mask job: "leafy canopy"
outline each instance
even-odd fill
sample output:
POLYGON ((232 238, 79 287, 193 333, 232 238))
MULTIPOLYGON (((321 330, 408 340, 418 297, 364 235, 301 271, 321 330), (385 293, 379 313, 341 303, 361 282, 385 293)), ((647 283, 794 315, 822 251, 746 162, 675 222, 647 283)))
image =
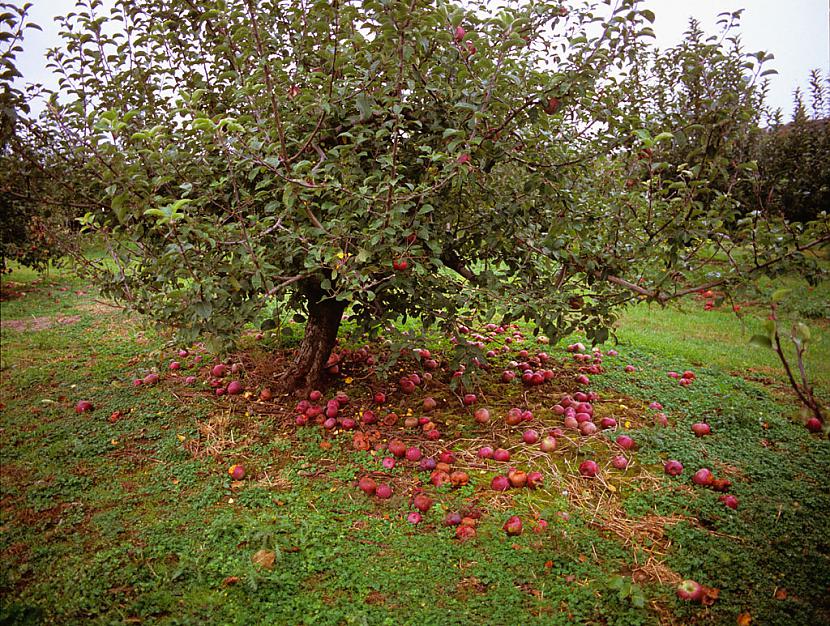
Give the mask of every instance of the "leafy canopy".
MULTIPOLYGON (((581 326, 597 342, 606 339, 615 309, 635 296, 663 301, 693 290, 700 254, 722 244, 734 208, 721 173, 704 166, 730 141, 715 145, 699 162, 660 161, 660 150, 678 146, 674 132, 660 132, 635 69, 643 60, 654 16, 631 0, 591 3, 570 10, 558 2, 509 2, 496 9, 487 2, 464 5, 424 1, 280 2, 181 0, 118 2, 110 15, 102 14, 99 0, 87 0, 63 21, 66 46, 51 57, 62 83, 45 121, 57 139, 48 157, 71 167, 76 180, 73 198, 96 206, 81 221, 108 241, 115 263, 95 268, 110 291, 155 318, 176 326, 185 341, 204 333, 222 339, 233 337, 242 323, 257 318, 268 299, 277 298, 280 310, 308 311, 318 294, 350 303, 350 314, 370 330, 401 314, 420 316, 424 323, 453 323, 459 313, 528 318, 554 338, 581 326)), ((771 229, 756 266, 799 249, 799 239, 771 229)), ((744 245, 754 234, 752 223, 739 225, 729 236, 730 245, 744 245)), ((700 118, 704 130, 723 124, 729 110, 700 118)), ((737 177, 752 169, 714 158, 737 177)), ((732 85, 748 93, 757 87, 739 79, 732 85)), ((718 281, 742 277, 739 267, 718 281)), ((732 58, 743 53, 735 48, 719 54, 732 58)))

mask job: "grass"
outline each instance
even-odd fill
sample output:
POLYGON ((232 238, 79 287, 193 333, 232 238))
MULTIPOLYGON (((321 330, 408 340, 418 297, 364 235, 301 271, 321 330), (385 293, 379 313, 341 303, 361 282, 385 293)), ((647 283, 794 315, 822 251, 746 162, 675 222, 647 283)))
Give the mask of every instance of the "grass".
MULTIPOLYGON (((593 377, 598 415, 615 415, 640 445, 625 473, 611 469, 607 461, 618 452, 605 438, 563 437, 557 452, 547 457, 518 444, 518 432, 499 423, 477 426, 448 387, 449 372, 440 369, 430 387, 407 397, 393 392, 385 413, 420 415, 420 401, 428 393, 440 400, 434 419, 444 436, 433 444, 398 422, 366 433, 379 445, 396 436, 433 454, 451 445, 471 481, 461 489, 431 487, 428 474, 403 461, 388 472, 380 466, 383 450, 355 450, 351 433, 294 427, 293 399, 259 403, 254 396, 217 399, 200 383, 191 388, 165 370, 171 356, 167 338, 120 311, 94 301, 94 291, 72 276, 56 273, 44 280, 18 269, 4 281, 4 289, 27 295, 2 301, 2 321, 42 319, 38 330, 2 327, 0 455, 0 623, 319 624, 656 624, 731 623, 748 612, 756 623, 817 624, 829 619, 830 552, 826 532, 830 499, 826 484, 830 445, 794 421, 797 407, 783 386, 774 355, 746 345, 754 322, 691 305, 681 310, 631 309, 621 321, 619 357, 605 358, 606 374, 593 377), (488 481, 507 466, 475 460, 475 449, 483 442, 512 447, 516 467, 539 467, 545 474, 545 489, 492 493, 488 481), (689 475, 702 465, 731 480, 741 506, 734 512, 718 503, 718 493, 690 485, 689 475), (673 595, 677 579, 690 577, 721 591, 712 607, 684 604, 673 595), (462 544, 442 522, 444 512, 457 510, 475 519, 476 538, 462 544), (386 502, 364 496, 354 485, 366 473, 392 485, 395 495, 386 502), (417 527, 406 522, 414 491, 424 489, 437 502, 417 527), (670 428, 653 427, 648 402, 659 399, 672 422, 670 428), (600 481, 577 477, 575 467, 589 457, 603 467, 600 481), (693 369, 699 378, 686 390, 665 376, 668 370, 693 369), (500 527, 512 513, 523 517, 525 533, 507 538, 500 527), (679 459, 687 469, 678 480, 662 475, 663 460, 679 459), (695 439, 688 425, 704 417, 713 426, 713 436, 695 439), (163 374, 160 385, 135 388, 131 380, 154 370, 163 374), (249 475, 241 482, 230 481, 226 468, 243 462, 249 475), (92 399, 95 411, 79 414, 72 410, 78 399, 92 399), (260 549, 275 560, 269 569, 252 562, 260 549), (550 522, 544 533, 530 530, 539 517, 550 522)), ((482 376, 476 392, 498 418, 514 403, 532 408, 538 429, 559 424, 550 407, 563 392, 574 392, 575 365, 560 348, 550 347, 557 374, 551 383, 529 390, 482 376)), ((369 406, 373 383, 360 363, 347 361, 337 389, 349 392, 353 413, 369 406)), ((825 398, 829 383, 826 327, 819 322, 810 367, 825 398)), ((269 355, 249 339, 243 381, 252 388, 266 380, 269 355)), ((406 361, 389 374, 392 381, 417 365, 406 361)), ((205 375, 190 355, 185 372, 205 375)), ((437 353, 447 342, 437 337, 430 345, 437 353)))

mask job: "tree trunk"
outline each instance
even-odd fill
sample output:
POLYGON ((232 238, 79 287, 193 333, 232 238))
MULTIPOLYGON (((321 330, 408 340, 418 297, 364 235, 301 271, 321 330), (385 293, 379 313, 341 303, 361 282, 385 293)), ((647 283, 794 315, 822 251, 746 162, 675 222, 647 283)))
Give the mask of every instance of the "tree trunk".
POLYGON ((319 386, 324 375, 326 363, 334 347, 343 313, 347 305, 346 301, 338 301, 333 298, 327 298, 317 285, 305 288, 308 305, 308 316, 303 339, 292 364, 292 369, 286 372, 283 381, 284 389, 291 391, 308 390, 319 386))

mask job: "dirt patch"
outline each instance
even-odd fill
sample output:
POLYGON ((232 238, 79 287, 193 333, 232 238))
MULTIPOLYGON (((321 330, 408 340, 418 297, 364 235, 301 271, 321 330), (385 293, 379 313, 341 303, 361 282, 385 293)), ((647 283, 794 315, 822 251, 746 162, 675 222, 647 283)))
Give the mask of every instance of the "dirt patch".
POLYGON ((79 322, 81 318, 80 314, 70 316, 46 317, 37 317, 15 320, 4 320, 0 322, 0 328, 6 329, 6 327, 19 332, 30 331, 41 331, 59 325, 67 325, 79 322))

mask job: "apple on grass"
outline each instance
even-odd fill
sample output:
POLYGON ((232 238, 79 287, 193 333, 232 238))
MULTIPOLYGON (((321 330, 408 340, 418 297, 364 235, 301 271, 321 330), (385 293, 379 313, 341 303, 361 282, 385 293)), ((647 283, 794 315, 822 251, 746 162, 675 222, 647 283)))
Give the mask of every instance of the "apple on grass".
POLYGON ((521 519, 517 516, 511 516, 506 522, 503 527, 504 531, 511 536, 517 536, 521 534, 523 529, 523 525, 521 519))
POLYGON ((688 579, 682 581, 677 588, 677 596, 681 599, 687 601, 692 601, 696 602, 700 601, 703 596, 703 589, 700 584, 693 580, 688 579))

